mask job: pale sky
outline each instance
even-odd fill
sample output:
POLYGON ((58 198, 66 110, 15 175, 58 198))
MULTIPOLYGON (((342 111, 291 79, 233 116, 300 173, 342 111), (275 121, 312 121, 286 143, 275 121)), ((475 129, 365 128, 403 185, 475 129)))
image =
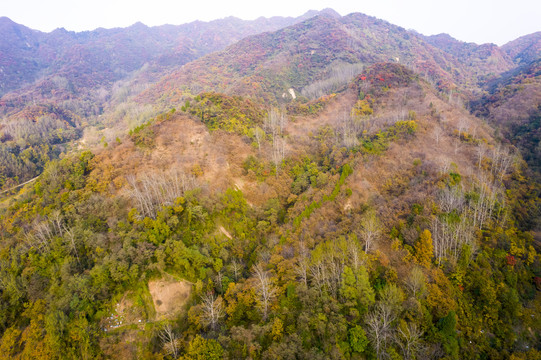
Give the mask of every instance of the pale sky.
POLYGON ((359 12, 385 20, 408 29, 413 29, 426 35, 438 34, 443 32, 463 41, 481 43, 491 42, 501 45, 520 36, 541 30, 541 1, 537 0, 373 0, 272 0, 268 1, 244 0, 111 0, 0 0, 0 16, 7 16, 16 22, 31 28, 48 32, 60 27, 75 31, 91 30, 100 27, 126 27, 138 21, 150 26, 166 24, 180 24, 198 20, 207 21, 232 16, 248 20, 254 19, 260 16, 298 16, 312 9, 319 10, 329 7, 344 15, 354 12, 359 12))

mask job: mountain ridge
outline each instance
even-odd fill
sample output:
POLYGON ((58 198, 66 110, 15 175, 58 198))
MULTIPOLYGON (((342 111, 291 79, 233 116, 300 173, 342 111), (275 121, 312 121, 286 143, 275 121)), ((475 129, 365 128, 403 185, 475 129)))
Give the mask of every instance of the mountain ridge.
MULTIPOLYGON (((0 54, 4 55, 3 60, 0 64, 0 96, 9 91, 20 89, 22 85, 29 85, 41 78, 40 72, 54 73, 61 69, 55 63, 55 59, 62 58, 69 60, 70 55, 69 47, 76 46, 91 46, 96 50, 101 50, 101 46, 112 47, 118 47, 127 41, 146 41, 149 52, 172 59, 182 54, 187 59, 178 61, 174 65, 180 65, 201 55, 218 49, 250 34, 276 29, 304 19, 309 15, 304 14, 297 18, 289 17, 260 18, 252 21, 237 19, 220 19, 207 22, 197 21, 180 25, 164 25, 149 27, 143 24, 137 25, 137 23, 125 28, 116 28, 108 29, 100 28, 90 31, 76 32, 59 29, 46 33, 18 24, 6 17, 2 22, 3 26, 0 30, 2 37, 0 41, 0 54), (170 46, 182 46, 182 42, 189 42, 184 48, 185 53, 170 50, 170 46), (35 63, 34 68, 30 66, 25 58, 33 57, 35 63), (194 35, 200 39, 205 38, 205 43, 200 40, 192 41, 194 35), (24 49, 33 51, 29 54, 24 53, 24 49), (32 44, 31 49, 26 49, 28 43, 32 44), (10 78, 9 74, 20 74, 10 78), (155 42, 159 39, 160 46, 155 42), (190 50, 191 45, 194 49, 190 50)), ((154 55, 128 52, 123 55, 129 58, 136 55, 140 58, 138 64, 155 59, 154 55)), ((129 66, 120 68, 129 71, 136 70, 129 66)), ((103 56, 107 57, 107 53, 103 51, 103 56)))
POLYGON ((14 49, 33 65, 40 80, 0 98, 0 185, 6 192, 0 191, 0 359, 296 359, 310 360, 407 359, 541 359, 541 185, 535 182, 525 161, 536 162, 534 154, 523 156, 492 125, 500 120, 517 122, 516 146, 540 149, 540 108, 541 58, 521 66, 522 53, 531 56, 531 37, 510 45, 509 55, 493 45, 467 44, 446 36, 428 38, 359 12, 339 18, 331 12, 275 30, 248 36, 256 23, 238 29, 238 19, 224 19, 211 26, 198 22, 187 25, 178 38, 173 25, 150 30, 145 25, 75 34, 59 29, 32 51, 31 33, 21 28, 14 49), (47 61, 57 66, 47 74, 47 61), (60 38, 67 48, 54 47, 60 38))
MULTIPOLYGON (((229 74, 227 83, 214 77, 216 89, 209 90, 224 91, 233 78, 231 72, 240 71, 242 76, 261 78, 266 66, 279 71, 290 71, 290 78, 295 73, 302 72, 302 67, 316 71, 307 64, 300 64, 299 53, 304 50, 303 59, 309 62, 311 58, 324 56, 327 49, 335 58, 322 58, 322 64, 340 60, 352 63, 358 62, 367 64, 384 61, 398 61, 429 75, 443 89, 475 90, 479 83, 510 69, 514 63, 495 45, 466 45, 454 39, 454 46, 461 49, 462 53, 430 44, 426 37, 411 32, 382 20, 359 13, 353 13, 340 18, 319 16, 273 33, 262 34, 243 39, 220 52, 211 54, 194 62, 166 77, 155 88, 155 99, 162 96, 160 86, 179 88, 189 86, 189 78, 198 79, 216 76, 205 73, 212 63, 215 70, 225 60, 222 70, 229 74), (286 64, 296 62, 299 69, 281 68, 276 56, 282 57, 286 64), (468 58, 464 58, 464 45, 471 50, 468 58), (331 50, 338 48, 345 53, 339 55, 331 50)), ((292 86, 297 91, 309 84, 298 84, 281 79, 284 84, 282 88, 277 90, 275 96, 278 96, 292 86)), ((306 80, 305 74, 298 77, 306 80)), ((234 86, 231 91, 239 91, 234 86)), ((273 74, 274 78, 280 74, 273 74)))

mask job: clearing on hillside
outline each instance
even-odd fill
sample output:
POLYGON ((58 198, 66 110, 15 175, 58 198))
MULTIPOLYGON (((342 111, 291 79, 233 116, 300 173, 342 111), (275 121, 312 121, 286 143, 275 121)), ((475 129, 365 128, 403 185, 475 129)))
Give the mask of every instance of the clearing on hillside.
POLYGON ((179 313, 188 300, 191 292, 191 283, 184 281, 178 281, 170 279, 162 279, 150 281, 148 285, 152 298, 156 312, 156 320, 172 317, 179 313))
POLYGON ((137 306, 132 298, 133 293, 127 292, 116 304, 113 311, 110 316, 107 317, 102 320, 102 328, 106 331, 133 324, 143 325, 146 321, 148 317, 143 307, 137 306))

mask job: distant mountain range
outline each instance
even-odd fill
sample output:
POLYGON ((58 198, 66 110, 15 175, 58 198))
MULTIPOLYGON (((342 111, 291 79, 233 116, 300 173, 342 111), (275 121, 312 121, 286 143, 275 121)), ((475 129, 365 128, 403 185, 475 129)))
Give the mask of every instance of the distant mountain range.
MULTIPOLYGON (((363 68, 372 64, 390 62, 400 64, 422 77, 443 93, 456 94, 465 103, 472 101, 477 112, 501 124, 515 122, 502 120, 489 110, 495 107, 487 102, 488 96, 516 74, 531 73, 528 66, 541 57, 541 32, 521 37, 503 46, 460 42, 446 34, 425 36, 373 17, 355 13, 343 17, 331 9, 311 11, 297 18, 285 17, 261 18, 249 22, 232 17, 208 22, 197 21, 188 24, 151 27, 138 23, 126 28, 102 29, 77 33, 60 29, 47 33, 32 30, 5 17, 0 19, 0 114, 6 123, 21 121, 37 122, 41 118, 57 121, 72 129, 82 129, 85 125, 113 126, 124 118, 133 127, 159 111, 181 106, 187 100, 204 91, 251 97, 267 104, 286 104, 294 99, 306 101, 343 90, 363 68)), ((538 103, 536 91, 520 92, 529 96, 529 108, 535 109, 538 103)), ((537 83, 526 87, 538 89, 537 83)))
POLYGON ((149 28, 140 22, 126 28, 100 29, 76 33, 61 28, 48 33, 33 30, 16 23, 5 17, 0 17, 0 95, 54 77, 64 77, 68 87, 75 90, 84 87, 101 86, 122 78, 149 62, 161 67, 180 66, 201 56, 223 48, 245 37, 262 32, 273 31, 302 21, 322 13, 338 15, 331 10, 311 11, 297 18, 285 17, 259 18, 250 22, 233 17, 207 22, 198 21, 181 25, 166 25, 149 28))
MULTIPOLYGON (((300 91, 305 87, 328 76, 334 66, 359 63, 367 65, 379 62, 398 62, 426 76, 442 90, 476 91, 486 82, 515 67, 511 53, 518 52, 511 43, 506 51, 494 44, 479 45, 461 42, 447 35, 426 37, 376 18, 357 13, 342 17, 322 15, 274 32, 261 34, 241 40, 222 51, 213 53, 193 62, 165 77, 151 91, 154 95, 150 102, 167 95, 169 91, 193 86, 192 93, 203 89, 224 92, 249 94, 255 88, 250 83, 257 83, 259 94, 271 92, 277 98, 290 88, 300 91)), ((526 41, 533 43, 539 39, 533 37, 526 41)))
POLYGON ((61 29, 45 34, 0 18, 0 335, 0 359, 479 359, 541 359, 541 184, 537 179, 541 172, 541 61, 539 32, 503 45, 463 43, 445 34, 426 36, 360 13, 341 16, 329 9, 295 18, 226 19, 175 26, 147 27, 140 23, 127 28, 74 33, 61 29))

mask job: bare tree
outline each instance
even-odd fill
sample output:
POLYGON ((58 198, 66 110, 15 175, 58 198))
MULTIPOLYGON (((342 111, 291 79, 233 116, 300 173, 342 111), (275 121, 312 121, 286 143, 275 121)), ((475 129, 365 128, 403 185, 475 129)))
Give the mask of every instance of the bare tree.
POLYGON ((499 177, 500 181, 503 181, 503 177, 507 174, 507 171, 514 160, 514 155, 510 152, 508 148, 499 145, 494 147, 491 155, 492 159, 492 172, 495 178, 499 177))
POLYGON ((175 360, 179 355, 178 337, 172 329, 171 324, 164 324, 162 329, 159 333, 159 337, 161 341, 166 354, 171 355, 175 360))
POLYGON ((440 139, 443 133, 443 131, 440 126, 435 126, 433 131, 432 133, 435 140, 438 145, 440 140, 440 139))
POLYGON ((71 247, 73 252, 75 253, 78 264, 80 265, 80 260, 77 248, 75 242, 75 235, 72 229, 67 229, 65 233, 66 234, 65 236, 70 242, 71 247))
POLYGON ((454 147, 454 153, 455 155, 458 154, 459 151, 462 145, 461 141, 458 137, 458 139, 455 139, 453 143, 454 147))
POLYGON ((261 150, 261 145, 265 137, 265 132, 258 126, 256 126, 253 131, 254 131, 254 137, 257 143, 258 147, 258 152, 262 151, 261 150))
POLYGON ((273 139, 279 135, 281 135, 281 126, 280 126, 282 114, 276 109, 272 108, 269 112, 267 117, 265 118, 263 126, 263 130, 270 135, 272 139, 273 139))
POLYGON ((505 200, 500 184, 491 180, 492 175, 481 173, 480 177, 474 180, 471 192, 476 195, 467 198, 461 187, 446 188, 439 193, 436 200, 442 212, 447 213, 455 212, 459 216, 458 221, 451 220, 447 217, 433 217, 431 230, 434 247, 434 254, 439 263, 444 259, 458 259, 465 244, 469 246, 473 253, 477 247, 475 240, 475 231, 483 229, 489 221, 501 221, 501 215, 506 213, 494 213, 498 203, 504 204, 505 200))
POLYGON ((272 160, 276 168, 276 172, 278 173, 286 152, 285 143, 284 139, 281 137, 276 137, 273 139, 272 154, 272 160))
POLYGON ((464 197, 461 187, 456 186, 452 188, 446 188, 440 191, 436 199, 441 211, 449 213, 455 210, 461 211, 464 206, 464 197))
POLYGON ((239 274, 242 270, 242 264, 235 259, 233 259, 230 265, 231 270, 233 271, 233 276, 234 274, 235 281, 237 281, 239 277, 239 274))
POLYGON ((48 218, 54 230, 54 233, 60 235, 58 236, 62 236, 64 232, 63 218, 60 211, 56 210, 51 212, 50 216, 48 218))
POLYGON ((264 270, 263 265, 259 263, 254 266, 252 274, 256 281, 256 290, 257 294, 258 294, 264 321, 268 318, 268 312, 270 304, 274 298, 276 294, 276 289, 272 283, 268 272, 264 270))
POLYGON ((417 296, 422 297, 426 291, 426 279, 422 271, 419 267, 413 267, 408 277, 406 278, 405 283, 406 287, 412 292, 413 297, 417 298, 417 296))
POLYGON ((221 319, 225 317, 225 310, 222 298, 211 293, 207 293, 206 295, 202 297, 203 313, 201 320, 205 326, 209 326, 212 330, 216 330, 218 324, 221 319))
POLYGON ((172 205, 175 199, 182 196, 187 191, 195 188, 197 183, 195 177, 191 175, 187 175, 175 169, 167 172, 159 173, 150 173, 142 175, 137 179, 133 176, 128 176, 127 180, 131 188, 128 193, 131 198, 135 201, 135 204, 141 215, 146 217, 155 218, 160 208, 167 205, 172 205))
POLYGON ((316 99, 327 94, 338 91, 345 86, 356 76, 361 73, 364 67, 361 63, 350 64, 341 62, 341 63, 334 64, 328 72, 328 76, 324 79, 313 83, 303 88, 301 92, 303 96, 305 96, 311 99, 316 99))
POLYGON ((366 253, 370 252, 381 233, 381 225, 374 211, 370 211, 362 216, 361 222, 360 237, 364 241, 366 253))
POLYGON ((446 159, 442 160, 444 161, 440 160, 439 165, 439 173, 442 174, 448 174, 451 167, 451 165, 448 159, 446 159))
POLYGON ((421 340, 423 332, 416 323, 408 323, 404 326, 398 326, 398 337, 397 342, 401 349, 404 355, 404 360, 416 359, 419 351, 421 347, 421 340))
POLYGON ((394 311, 388 305, 378 302, 374 310, 367 315, 366 322, 368 326, 367 330, 367 334, 375 349, 378 359, 382 359, 386 356, 385 349, 392 336, 392 323, 395 319, 394 311))
POLYGON ((42 222, 36 220, 32 226, 33 232, 26 234, 26 240, 30 247, 34 247, 39 250, 49 250, 51 241, 54 236, 53 230, 48 221, 40 221, 42 222))
POLYGON ((49 250, 51 241, 56 237, 62 237, 66 231, 60 211, 56 210, 51 213, 48 217, 41 221, 37 219, 33 222, 31 232, 26 234, 26 241, 30 247, 32 246, 39 250, 49 250))
POLYGON ((480 141, 477 148, 477 156, 478 168, 480 169, 481 167, 483 158, 484 158, 487 151, 487 148, 485 142, 481 141, 480 141))
POLYGON ((321 295, 321 293, 322 293, 328 278, 327 273, 326 264, 322 261, 318 261, 310 266, 310 274, 312 279, 312 283, 317 287, 321 295))
POLYGON ((350 257, 351 266, 355 273, 357 273, 357 272, 360 267, 361 266, 365 265, 365 259, 363 259, 361 254, 362 250, 359 246, 358 241, 355 236, 354 240, 350 238, 350 241, 348 245, 348 249, 350 257))
POLYGON ((222 293, 223 288, 222 290, 223 274, 221 269, 216 273, 215 278, 216 286, 220 293, 221 291, 222 293))

